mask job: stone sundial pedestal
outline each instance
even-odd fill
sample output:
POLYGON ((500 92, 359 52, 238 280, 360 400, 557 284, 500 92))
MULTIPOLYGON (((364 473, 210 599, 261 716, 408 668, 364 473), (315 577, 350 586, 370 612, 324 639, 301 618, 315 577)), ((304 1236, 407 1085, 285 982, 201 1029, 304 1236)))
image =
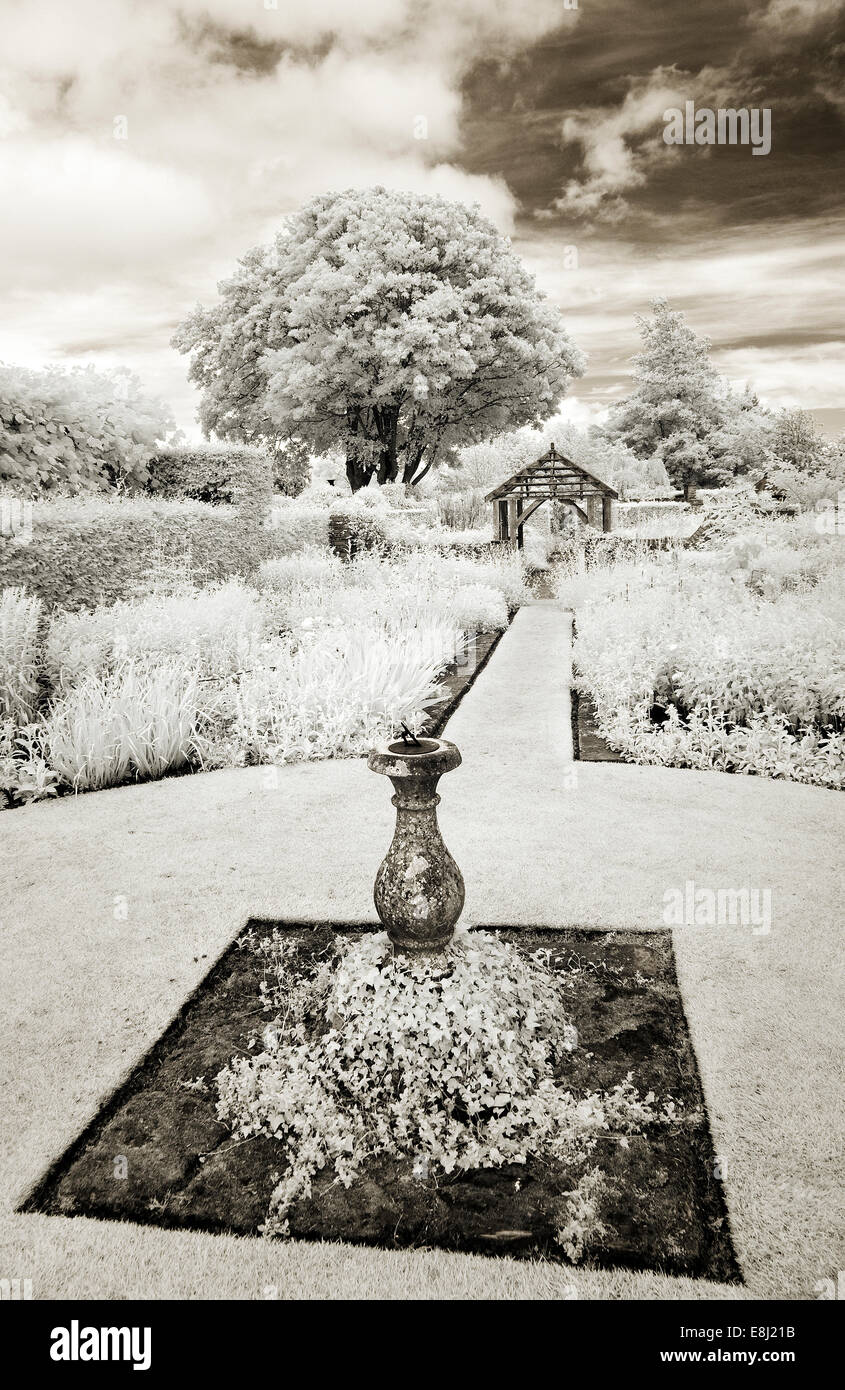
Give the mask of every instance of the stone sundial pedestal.
POLYGON ((465 888, 461 872, 445 845, 438 824, 436 808, 441 799, 436 790, 440 777, 461 764, 461 754, 453 743, 440 739, 421 739, 413 743, 399 740, 378 747, 369 753, 368 768, 388 776, 396 792, 391 801, 397 811, 394 838, 377 874, 374 889, 375 908, 396 951, 419 954, 442 951, 450 940, 464 904, 465 888))

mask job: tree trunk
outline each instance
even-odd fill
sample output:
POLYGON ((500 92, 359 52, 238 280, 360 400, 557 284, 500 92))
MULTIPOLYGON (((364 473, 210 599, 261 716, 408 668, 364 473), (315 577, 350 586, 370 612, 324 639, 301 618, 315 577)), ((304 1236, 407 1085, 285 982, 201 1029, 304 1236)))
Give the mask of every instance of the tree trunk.
POLYGON ((377 477, 379 485, 395 481, 398 475, 399 466, 393 450, 387 448, 382 453, 379 463, 377 477))
POLYGON ((423 450, 420 449, 412 455, 406 458, 403 471, 403 477, 402 481, 407 485, 413 485, 418 481, 417 472, 422 456, 423 450))
POLYGON ((407 450, 403 474, 403 482, 410 487, 418 484, 431 468, 436 458, 441 436, 438 432, 435 436, 430 435, 420 443, 416 443, 414 448, 407 450), (429 460, 422 468, 421 466, 427 451, 429 460))
POLYGON ((353 493, 368 485, 372 475, 373 469, 362 463, 352 455, 347 454, 346 467, 346 475, 353 493))
POLYGON ((361 458, 361 451, 360 419, 358 411, 353 408, 347 408, 347 424, 349 432, 346 447, 346 474, 352 493, 368 485, 373 471, 372 465, 361 458))
POLYGON ((381 447, 377 473, 377 480, 380 485, 396 481, 399 469, 397 454, 398 442, 398 425, 399 411, 396 405, 372 411, 381 447))
POLYGON ((421 469, 422 470, 409 480, 409 486, 417 486, 426 475, 432 466, 432 459, 421 469))

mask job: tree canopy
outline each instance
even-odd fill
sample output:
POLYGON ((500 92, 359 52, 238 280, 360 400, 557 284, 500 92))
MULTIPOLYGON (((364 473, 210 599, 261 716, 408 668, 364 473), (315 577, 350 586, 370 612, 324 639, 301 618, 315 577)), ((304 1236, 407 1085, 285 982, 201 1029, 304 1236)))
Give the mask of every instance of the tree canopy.
POLYGON ((220 301, 210 309, 197 308, 174 336, 174 346, 192 355, 190 377, 202 388, 201 423, 219 436, 278 445, 295 434, 317 455, 340 448, 353 490, 376 480, 415 483, 456 448, 529 423, 539 424, 555 412, 571 377, 582 373, 585 361, 564 330, 558 310, 543 297, 507 240, 476 210, 443 198, 375 189, 317 196, 289 220, 271 244, 250 251, 232 277, 219 285, 220 301))

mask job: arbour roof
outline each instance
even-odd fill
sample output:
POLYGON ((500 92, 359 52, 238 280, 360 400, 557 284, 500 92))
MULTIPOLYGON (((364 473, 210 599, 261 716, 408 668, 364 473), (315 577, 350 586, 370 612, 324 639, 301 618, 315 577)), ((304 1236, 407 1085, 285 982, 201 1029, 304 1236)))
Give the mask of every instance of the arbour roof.
POLYGON ((617 491, 577 463, 556 451, 555 446, 551 444, 548 452, 536 461, 520 470, 486 495, 485 501, 493 501, 510 497, 518 497, 526 500, 535 498, 567 500, 577 500, 593 495, 599 495, 617 499, 617 491))

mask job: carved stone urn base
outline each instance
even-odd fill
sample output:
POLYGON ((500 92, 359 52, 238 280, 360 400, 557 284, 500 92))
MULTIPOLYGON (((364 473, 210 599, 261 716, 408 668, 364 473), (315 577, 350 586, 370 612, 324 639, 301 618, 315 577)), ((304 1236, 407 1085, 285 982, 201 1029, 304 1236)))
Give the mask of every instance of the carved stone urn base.
POLYGON ((391 801, 397 810, 394 839, 377 873, 374 890, 375 909, 396 951, 420 954, 442 951, 450 940, 464 904, 465 888, 460 870, 443 842, 435 811, 441 799, 435 789, 441 776, 461 764, 461 755, 455 744, 443 739, 422 739, 416 744, 397 741, 375 748, 368 757, 368 768, 388 776, 396 792, 391 801))

